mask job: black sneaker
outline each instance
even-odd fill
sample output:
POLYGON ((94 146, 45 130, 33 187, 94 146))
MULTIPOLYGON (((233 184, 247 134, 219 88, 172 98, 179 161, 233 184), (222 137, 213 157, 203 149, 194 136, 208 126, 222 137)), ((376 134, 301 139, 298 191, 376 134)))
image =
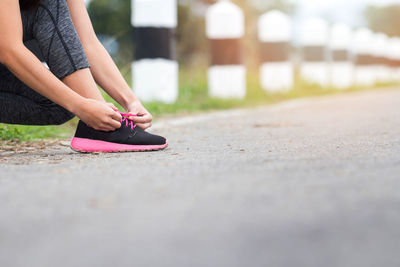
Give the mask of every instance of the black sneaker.
POLYGON ((121 122, 121 128, 111 132, 98 131, 88 126, 83 122, 79 121, 75 135, 71 142, 71 148, 76 151, 81 152, 117 152, 140 151, 151 151, 165 149, 168 145, 167 140, 163 137, 151 134, 136 126, 132 121, 128 120, 127 115, 122 113, 123 118, 121 122))

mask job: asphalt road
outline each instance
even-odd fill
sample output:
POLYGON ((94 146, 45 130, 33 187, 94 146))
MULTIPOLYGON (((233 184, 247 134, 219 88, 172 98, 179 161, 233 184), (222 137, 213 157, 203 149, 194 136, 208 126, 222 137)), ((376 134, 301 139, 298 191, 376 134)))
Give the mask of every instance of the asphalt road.
POLYGON ((269 107, 209 114, 160 122, 153 131, 168 136, 170 147, 162 152, 88 155, 73 153, 64 145, 55 144, 43 150, 0 153, 0 266, 9 267, 154 267, 164 266, 185 267, 204 267, 329 266, 352 267, 400 266, 400 90, 381 90, 375 92, 344 94, 335 96, 292 101, 269 107))

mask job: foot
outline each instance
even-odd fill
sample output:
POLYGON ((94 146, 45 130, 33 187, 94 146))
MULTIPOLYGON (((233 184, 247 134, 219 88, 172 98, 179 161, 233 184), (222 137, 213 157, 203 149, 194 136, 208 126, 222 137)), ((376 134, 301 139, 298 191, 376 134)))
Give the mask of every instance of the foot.
POLYGON ((71 148, 78 152, 117 152, 140 151, 151 151, 165 149, 168 145, 167 140, 163 137, 151 134, 138 127, 131 121, 127 119, 128 114, 122 114, 123 118, 121 122, 121 128, 111 132, 98 131, 86 125, 84 122, 80 121, 79 122, 75 135, 71 142, 71 148))

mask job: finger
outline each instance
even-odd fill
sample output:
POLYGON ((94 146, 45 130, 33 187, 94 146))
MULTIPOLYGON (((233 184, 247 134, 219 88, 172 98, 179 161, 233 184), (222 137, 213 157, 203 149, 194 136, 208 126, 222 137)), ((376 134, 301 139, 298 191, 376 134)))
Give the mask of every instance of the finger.
POLYGON ((126 112, 126 113, 128 117, 128 119, 138 116, 139 116, 139 114, 134 112, 126 112))
POLYGON ((118 121, 114 120, 110 120, 108 123, 108 127, 109 126, 111 131, 113 131, 120 128, 121 127, 121 123, 118 121))
POLYGON ((136 124, 137 126, 144 130, 145 130, 151 127, 153 125, 150 123, 146 123, 142 124, 136 124))
POLYGON ((130 117, 133 122, 141 124, 150 123, 152 120, 152 116, 149 114, 147 114, 143 116, 130 117))
POLYGON ((116 112, 112 112, 111 114, 111 118, 114 120, 118 121, 119 123, 122 119, 122 117, 120 113, 116 112))
POLYGON ((115 111, 118 111, 118 108, 112 103, 105 103, 110 107, 115 111))
POLYGON ((137 126, 138 127, 143 130, 146 130, 147 129, 144 124, 136 124, 137 126))
POLYGON ((133 115, 129 114, 132 115, 126 118, 129 120, 135 122, 134 119, 136 116, 137 115, 133 115))

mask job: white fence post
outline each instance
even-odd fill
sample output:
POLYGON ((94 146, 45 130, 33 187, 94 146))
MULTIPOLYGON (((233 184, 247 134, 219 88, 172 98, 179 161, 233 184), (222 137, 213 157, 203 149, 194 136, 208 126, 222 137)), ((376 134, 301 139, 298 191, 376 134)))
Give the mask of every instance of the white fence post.
POLYGON ((290 56, 290 44, 292 37, 292 22, 288 15, 276 10, 274 10, 264 14, 259 18, 258 27, 258 35, 261 46, 261 54, 262 64, 260 70, 260 78, 263 89, 270 92, 288 91, 293 88, 294 78, 293 64, 292 64, 290 56))
POLYGON ((354 75, 355 80, 355 84, 359 86, 373 86, 375 82, 374 74, 373 59, 372 53, 373 47, 373 35, 372 31, 367 28, 361 28, 356 30, 354 35, 353 44, 353 51, 355 55, 356 59, 355 76, 354 75))
POLYGON ((400 38, 396 37, 390 39, 389 43, 388 56, 390 58, 391 68, 391 81, 393 81, 400 82, 400 38))
POLYGON ((341 89, 345 89, 351 87, 353 83, 354 71, 354 65, 350 58, 350 47, 352 40, 352 30, 347 25, 343 24, 336 24, 332 26, 331 30, 330 47, 332 55, 331 72, 331 85, 335 88, 341 89))
POLYGON ((373 56, 374 60, 373 64, 375 71, 374 70, 375 83, 378 82, 386 82, 389 78, 389 74, 388 67, 386 64, 386 50, 388 49, 387 44, 388 37, 385 34, 381 33, 376 33, 373 37, 374 41, 373 42, 373 56))
POLYGON ((303 22, 300 33, 300 41, 303 51, 303 56, 300 68, 300 75, 305 81, 325 87, 329 84, 329 73, 327 59, 327 46, 329 38, 329 26, 325 20, 318 18, 310 19, 303 22))
POLYGON ((206 16, 206 35, 210 41, 211 53, 211 65, 208 71, 209 94, 211 97, 226 98, 244 98, 246 94, 246 69, 243 63, 242 39, 245 32, 243 11, 239 7, 227 0, 222 0, 210 6, 207 11, 206 16))
POLYGON ((132 65, 133 83, 134 90, 138 98, 146 102, 153 101, 159 101, 167 103, 171 103, 175 102, 178 96, 178 75, 179 70, 178 63, 174 60, 175 42, 173 33, 177 25, 177 0, 132 0, 132 16, 131 21, 134 28, 135 48, 135 59, 132 65))

